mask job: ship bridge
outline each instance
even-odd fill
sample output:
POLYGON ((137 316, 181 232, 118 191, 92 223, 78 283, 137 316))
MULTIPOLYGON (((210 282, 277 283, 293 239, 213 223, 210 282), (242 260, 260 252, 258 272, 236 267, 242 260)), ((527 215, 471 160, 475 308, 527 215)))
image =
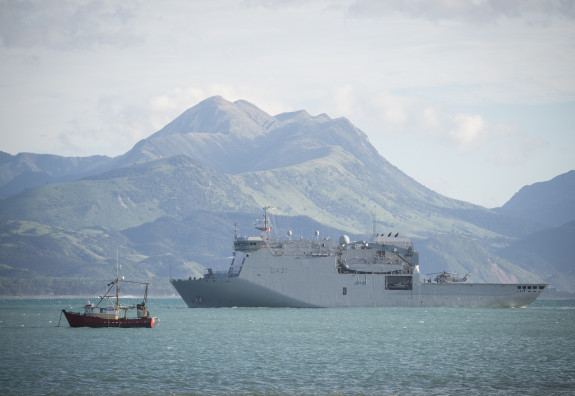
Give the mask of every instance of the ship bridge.
POLYGON ((406 237, 397 237, 390 235, 387 236, 383 235, 376 235, 373 240, 374 243, 384 245, 393 246, 405 249, 413 248, 413 244, 410 238, 406 237))
POLYGON ((239 237, 235 239, 234 244, 234 250, 244 252, 248 252, 252 251, 257 250, 265 246, 265 242, 262 237, 252 236, 254 237, 239 237))

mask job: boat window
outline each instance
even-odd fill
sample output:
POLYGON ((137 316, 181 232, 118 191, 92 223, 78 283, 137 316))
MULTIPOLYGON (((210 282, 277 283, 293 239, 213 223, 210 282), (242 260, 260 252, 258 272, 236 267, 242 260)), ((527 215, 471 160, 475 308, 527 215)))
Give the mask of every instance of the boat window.
POLYGON ((545 286, 539 286, 539 289, 542 290, 543 290, 545 286))
POLYGON ((347 288, 345 287, 343 287, 343 295, 347 295, 347 288))

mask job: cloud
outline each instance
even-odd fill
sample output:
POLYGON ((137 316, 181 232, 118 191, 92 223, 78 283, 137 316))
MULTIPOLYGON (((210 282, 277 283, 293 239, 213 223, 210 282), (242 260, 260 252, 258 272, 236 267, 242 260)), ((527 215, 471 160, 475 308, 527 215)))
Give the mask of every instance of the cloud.
POLYGON ((480 115, 470 114, 458 114, 454 116, 452 126, 449 133, 450 137, 458 144, 459 148, 465 149, 473 145, 480 143, 480 141, 484 139, 486 134, 486 123, 480 115))
POLYGON ((409 17, 434 21, 447 20, 479 24, 494 23, 503 18, 512 19, 524 19, 529 23, 543 25, 547 24, 551 18, 564 18, 573 19, 575 15, 575 5, 573 1, 551 0, 475 0, 471 1, 433 0, 424 1, 412 0, 381 1, 376 0, 359 0, 348 7, 349 16, 362 18, 369 17, 380 17, 394 13, 405 15, 409 17))
POLYGON ((129 30, 129 22, 135 17, 136 3, 93 0, 79 2, 71 0, 18 1, 2 0, 0 4, 0 38, 5 47, 45 47, 61 50, 70 50, 82 48, 90 49, 96 46, 117 46, 121 47, 137 43, 141 40, 129 30))
POLYGON ((489 161, 498 166, 515 166, 523 162, 527 159, 534 157, 538 151, 543 150, 549 147, 549 142, 543 138, 526 133, 514 128, 499 125, 494 127, 491 139, 491 150, 489 156, 489 161))
POLYGON ((440 121, 437 109, 433 106, 428 106, 423 109, 422 118, 423 121, 425 125, 426 125, 430 128, 434 128, 434 129, 438 127, 440 123, 440 121))
POLYGON ((399 133, 403 133, 407 125, 410 121, 411 111, 417 106, 418 98, 407 95, 398 95, 388 91, 372 92, 356 85, 352 84, 346 84, 332 89, 323 103, 319 107, 323 108, 322 112, 329 108, 330 116, 336 117, 342 116, 352 120, 367 120, 366 125, 379 125, 374 129, 385 135, 393 135, 399 133))
POLYGON ((488 116, 478 113, 458 111, 443 104, 432 103, 421 97, 413 95, 403 95, 390 92, 369 92, 351 84, 347 84, 333 89, 330 95, 321 105, 331 117, 345 116, 370 136, 370 140, 376 147, 385 148, 390 146, 390 141, 406 141, 415 142, 431 151, 438 149, 456 150, 459 154, 465 156, 471 153, 496 166, 511 166, 533 157, 536 152, 548 146, 542 139, 532 135, 515 125, 491 121, 488 116))
POLYGON ((70 119, 64 131, 58 134, 56 140, 63 152, 87 155, 95 153, 113 156, 126 152, 137 142, 148 137, 162 128, 186 110, 210 96, 221 95, 228 100, 235 100, 239 99, 232 87, 220 84, 214 84, 203 87, 198 86, 178 87, 148 98, 136 98, 128 94, 108 94, 102 95, 97 99, 95 111, 90 114, 86 113, 78 115, 70 119))
POLYGON ((96 101, 94 110, 71 115, 64 129, 56 135, 56 142, 59 147, 59 151, 67 155, 88 155, 97 154, 113 156, 123 153, 132 147, 135 142, 148 136, 154 131, 150 121, 150 116, 145 102, 134 100, 129 101, 120 95, 101 95, 96 101))

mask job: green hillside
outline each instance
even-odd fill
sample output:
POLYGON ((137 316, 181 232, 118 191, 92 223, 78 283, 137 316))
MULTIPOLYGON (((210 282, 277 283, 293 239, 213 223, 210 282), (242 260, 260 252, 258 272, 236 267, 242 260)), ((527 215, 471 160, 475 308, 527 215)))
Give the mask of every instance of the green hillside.
POLYGON ((240 196, 231 179, 194 162, 185 156, 178 156, 120 168, 99 175, 73 182, 51 184, 26 191, 4 200, 0 206, 0 218, 28 220, 72 230, 80 230, 87 227, 107 227, 118 230, 139 225, 166 215, 184 216, 195 210, 240 210, 247 207, 254 207, 255 203, 247 196, 240 196))

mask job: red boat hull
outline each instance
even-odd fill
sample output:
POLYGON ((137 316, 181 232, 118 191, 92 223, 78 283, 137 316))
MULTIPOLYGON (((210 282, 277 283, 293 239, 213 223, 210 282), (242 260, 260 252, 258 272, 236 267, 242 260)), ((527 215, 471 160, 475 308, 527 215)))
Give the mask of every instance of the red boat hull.
POLYGON ((66 310, 62 310, 71 328, 72 327, 92 327, 96 328, 105 327, 138 328, 152 328, 155 324, 155 318, 152 317, 148 318, 128 318, 110 319, 100 318, 72 312, 67 312, 66 310))

